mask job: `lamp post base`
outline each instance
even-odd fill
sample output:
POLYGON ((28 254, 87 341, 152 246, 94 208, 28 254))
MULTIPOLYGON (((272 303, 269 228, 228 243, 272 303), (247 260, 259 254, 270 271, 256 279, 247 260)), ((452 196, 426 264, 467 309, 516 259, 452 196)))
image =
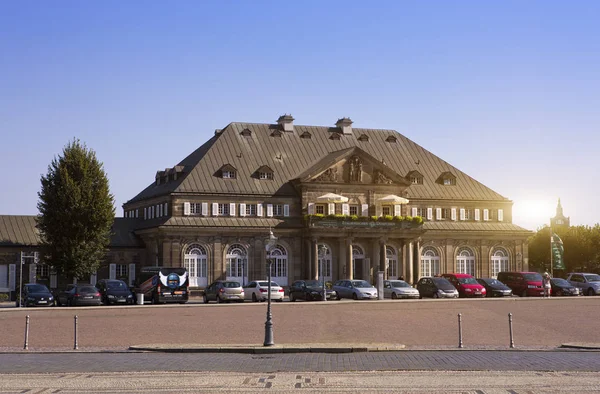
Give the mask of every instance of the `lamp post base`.
POLYGON ((263 346, 274 346, 273 329, 273 325, 271 320, 269 318, 265 324, 265 337, 263 346))

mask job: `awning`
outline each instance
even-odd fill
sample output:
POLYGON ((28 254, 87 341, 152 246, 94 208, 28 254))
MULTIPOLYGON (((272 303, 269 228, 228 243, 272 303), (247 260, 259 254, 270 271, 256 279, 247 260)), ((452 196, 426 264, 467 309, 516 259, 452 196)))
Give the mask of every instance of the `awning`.
POLYGON ((387 203, 404 204, 408 204, 409 200, 405 198, 395 195, 388 195, 378 200, 381 202, 387 203))
POLYGON ((349 199, 346 197, 332 193, 328 193, 317 198, 317 201, 321 202, 338 203, 343 203, 348 202, 349 199))

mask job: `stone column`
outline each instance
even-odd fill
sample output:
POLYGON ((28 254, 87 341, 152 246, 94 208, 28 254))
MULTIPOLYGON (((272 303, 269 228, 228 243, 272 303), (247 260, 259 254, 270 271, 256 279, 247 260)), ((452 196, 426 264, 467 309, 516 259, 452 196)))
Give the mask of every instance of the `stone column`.
POLYGON ((353 266, 352 262, 353 258, 352 249, 352 238, 347 238, 346 241, 346 266, 347 278, 351 280, 354 278, 353 266))
POLYGON ((346 261, 346 254, 347 250, 346 245, 346 239, 340 237, 338 240, 338 247, 339 253, 338 260, 338 274, 337 279, 347 279, 349 274, 347 270, 346 261))
POLYGON ((408 244, 407 249, 407 275, 406 279, 409 284, 413 284, 414 282, 413 271, 414 259, 413 261, 414 251, 414 244, 411 240, 408 244))
POLYGON ((421 268, 421 254, 422 256, 421 249, 421 240, 417 240, 416 247, 416 275, 415 282, 419 280, 422 275, 421 268))
POLYGON ((385 240, 381 240, 380 243, 380 255, 379 270, 384 272, 384 279, 388 279, 388 275, 386 267, 387 259, 387 255, 386 244, 385 240))
POLYGON ((312 274, 310 278, 316 280, 318 280, 319 275, 319 271, 318 246, 318 240, 314 237, 311 242, 311 259, 312 267, 311 274, 312 274))
POLYGON ((482 244, 480 250, 480 255, 479 264, 476 264, 476 268, 475 275, 477 277, 491 277, 491 261, 489 257, 490 250, 490 246, 486 244, 482 244))
POLYGON ((401 252, 401 256, 399 256, 399 260, 403 261, 402 262, 402 270, 401 274, 404 279, 407 283, 409 283, 408 270, 407 268, 408 264, 407 256, 408 254, 407 250, 408 248, 407 244, 405 240, 402 240, 401 252))
POLYGON ((302 273, 302 278, 311 278, 311 267, 312 269, 311 258, 312 252, 311 243, 310 239, 306 239, 304 248, 306 253, 304 254, 306 257, 303 262, 302 273))
POLYGON ((209 283, 213 281, 221 279, 225 279, 224 271, 225 271, 222 241, 220 237, 216 237, 213 243, 213 255, 212 274, 212 278, 209 278, 209 283))

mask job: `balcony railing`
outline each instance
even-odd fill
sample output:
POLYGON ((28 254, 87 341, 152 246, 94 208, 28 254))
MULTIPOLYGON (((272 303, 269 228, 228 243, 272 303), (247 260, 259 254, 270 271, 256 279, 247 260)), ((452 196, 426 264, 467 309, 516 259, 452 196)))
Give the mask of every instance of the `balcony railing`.
POLYGON ((325 228, 374 228, 407 229, 420 227, 423 223, 422 217, 418 216, 413 217, 409 216, 367 216, 345 215, 330 215, 315 214, 311 215, 305 215, 305 221, 308 227, 325 228))

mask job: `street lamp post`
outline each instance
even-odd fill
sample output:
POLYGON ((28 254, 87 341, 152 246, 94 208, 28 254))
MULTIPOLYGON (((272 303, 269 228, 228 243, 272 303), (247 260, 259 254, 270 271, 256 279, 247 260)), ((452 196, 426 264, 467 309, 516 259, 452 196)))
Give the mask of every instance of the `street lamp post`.
POLYGON ((274 346, 273 332, 273 328, 271 308, 271 268, 272 264, 271 253, 272 248, 275 247, 277 240, 271 229, 268 239, 266 240, 265 247, 267 253, 268 271, 268 284, 267 307, 267 313, 265 325, 265 333, 264 346, 274 346))
POLYGON ((322 301, 327 301, 326 298, 326 292, 325 275, 324 266, 325 268, 325 263, 324 261, 327 250, 327 248, 325 245, 321 244, 318 249, 320 260, 321 262, 320 267, 322 278, 322 293, 323 291, 322 301))

